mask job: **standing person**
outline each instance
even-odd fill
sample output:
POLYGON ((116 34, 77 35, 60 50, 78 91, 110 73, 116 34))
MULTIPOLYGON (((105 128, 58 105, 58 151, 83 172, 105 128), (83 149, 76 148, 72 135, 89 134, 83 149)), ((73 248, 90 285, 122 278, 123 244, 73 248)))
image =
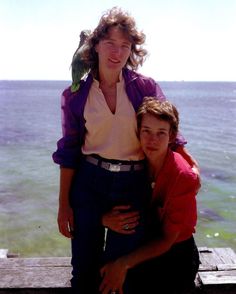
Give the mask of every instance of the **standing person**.
MULTIPOLYGON (((150 208, 150 212, 149 235, 145 244, 129 254, 121 257, 116 260, 106 264, 101 271, 103 279, 100 289, 102 294, 115 293, 123 294, 154 293, 182 293, 182 291, 193 287, 195 276, 197 272, 199 264, 199 257, 197 248, 195 244, 193 236, 197 220, 197 216, 196 195, 200 185, 199 178, 184 158, 179 154, 173 151, 169 148, 170 144, 175 140, 178 130, 179 119, 178 112, 174 105, 166 101, 159 101, 154 98, 149 97, 144 99, 144 101, 137 114, 137 119, 141 145, 147 159, 150 181, 153 190, 150 208)), ((113 228, 112 223, 109 222, 109 218, 104 215, 107 225, 113 228)))
MULTIPOLYGON (((142 63, 147 52, 142 47, 145 40, 145 35, 137 30, 135 20, 127 13, 115 7, 103 14, 97 26, 85 42, 84 50, 80 55, 81 60, 90 68, 90 72, 80 81, 79 86, 65 89, 62 96, 62 126, 63 136, 58 142, 57 149, 53 156, 54 162, 60 165, 60 183, 58 221, 59 231, 65 236, 72 239, 72 273, 71 286, 80 290, 79 294, 88 293, 97 293, 100 276, 99 271, 104 243, 104 233, 105 229, 101 221, 102 215, 117 205, 119 206, 111 211, 116 215, 120 215, 120 222, 132 228, 136 226, 135 230, 127 230, 127 226, 123 226, 118 234, 109 239, 110 245, 114 244, 114 250, 109 251, 107 258, 118 256, 131 250, 138 246, 143 238, 143 223, 146 198, 147 181, 144 166, 144 157, 137 134, 136 117, 136 112, 142 101, 144 96, 154 96, 161 101, 165 99, 161 89, 153 79, 143 76, 135 71, 142 63), (128 208, 129 212, 122 214, 122 210, 128 208)), ((196 164, 184 147, 185 141, 180 135, 173 146, 186 156, 191 163, 196 164)))

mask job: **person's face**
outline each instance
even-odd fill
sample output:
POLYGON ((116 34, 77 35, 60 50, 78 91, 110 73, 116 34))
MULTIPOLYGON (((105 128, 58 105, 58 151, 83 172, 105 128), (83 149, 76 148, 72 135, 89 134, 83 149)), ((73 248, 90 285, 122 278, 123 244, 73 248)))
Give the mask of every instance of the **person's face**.
POLYGON ((159 119, 152 115, 148 113, 144 114, 141 123, 140 134, 140 138, 141 146, 148 160, 152 161, 159 158, 161 156, 165 156, 166 153, 170 142, 170 126, 169 122, 162 120, 159 119))
POLYGON ((127 37, 119 28, 115 27, 111 27, 109 30, 108 36, 104 39, 99 41, 95 48, 97 53, 98 53, 99 65, 100 69, 105 69, 114 70, 118 72, 119 71, 124 67, 130 55, 131 51, 131 43, 128 39, 127 37))

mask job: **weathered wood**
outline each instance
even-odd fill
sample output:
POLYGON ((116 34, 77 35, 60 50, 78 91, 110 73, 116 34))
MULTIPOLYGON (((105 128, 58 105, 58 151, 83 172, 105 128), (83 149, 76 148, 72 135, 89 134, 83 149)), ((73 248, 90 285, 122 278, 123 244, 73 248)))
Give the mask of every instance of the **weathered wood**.
POLYGON ((1 274, 1 287, 4 288, 65 288, 70 286, 69 282, 71 269, 68 267, 48 267, 43 266, 39 267, 16 268, 8 268, 4 270, 4 275, 1 274))
POLYGON ((22 290, 24 294, 28 293, 31 294, 40 292, 40 294, 47 293, 68 293, 70 286, 71 272, 70 257, 61 257, 57 258, 16 258, 0 259, 0 294, 7 293, 18 293, 22 290))
POLYGON ((14 258, 2 259, 0 262, 0 268, 9 268, 7 267, 13 268, 20 267, 18 268, 33 267, 42 267, 40 266, 49 267, 70 267, 70 257, 39 257, 35 258, 14 258))
POLYGON ((199 269, 198 275, 196 280, 200 289, 197 293, 212 294, 236 294, 236 255, 234 251, 230 248, 211 248, 203 247, 199 249, 200 259, 201 263, 199 269))
POLYGON ((198 273, 203 284, 204 285, 217 285, 222 284, 226 285, 227 283, 228 285, 235 284, 236 286, 236 271, 234 270, 228 270, 226 271, 210 271, 200 272, 198 273))
MULTIPOLYGON (((69 293, 70 289, 71 270, 70 259, 69 257, 47 257, 43 258, 0 258, 0 294, 10 294, 14 293, 23 294, 32 294, 36 293, 45 294, 52 293, 50 294, 69 293)), ((201 263, 198 274, 196 279, 197 289, 190 293, 219 294, 236 294, 236 253, 230 248, 214 248, 200 247, 199 251, 201 263)))
POLYGON ((199 271, 223 270, 227 270, 227 269, 231 270, 236 268, 236 255, 234 251, 230 248, 205 248, 207 247, 201 248, 200 246, 199 251, 201 264, 200 265, 199 271))

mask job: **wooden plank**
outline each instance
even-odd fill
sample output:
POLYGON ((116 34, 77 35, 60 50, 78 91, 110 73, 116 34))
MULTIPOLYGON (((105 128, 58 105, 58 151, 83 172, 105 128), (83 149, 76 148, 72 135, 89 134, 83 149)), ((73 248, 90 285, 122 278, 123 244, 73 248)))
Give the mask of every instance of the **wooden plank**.
POLYGON ((225 264, 209 265, 204 265, 200 264, 199 269, 199 271, 223 271, 232 270, 236 270, 236 264, 227 264, 223 263, 225 264))
POLYGON ((1 259, 0 262, 0 269, 15 267, 19 267, 23 268, 26 267, 38 267, 42 266, 53 267, 62 267, 60 266, 67 267, 71 267, 70 262, 71 258, 69 257, 46 257, 42 258, 38 257, 40 258, 15 258, 1 259))
MULTIPOLYGON (((70 288, 71 270, 70 257, 46 257, 42 258, 39 257, 35 258, 0 258, 0 294, 18 293, 27 294, 27 293, 31 294, 38 293, 42 294, 51 293, 68 293, 70 288)), ((203 290, 196 293, 218 293, 235 293, 236 293, 236 253, 230 248, 213 248, 201 247, 199 250, 201 263, 197 278, 199 283, 203 290), (219 289, 225 289, 220 292, 219 289)))
POLYGON ((234 251, 230 248, 214 248, 212 249, 213 251, 222 261, 221 263, 224 264, 222 263, 231 264, 236 264, 236 255, 234 251))
POLYGON ((236 272, 236 264, 218 264, 217 266, 217 270, 220 271, 235 270, 236 272))
POLYGON ((0 289, 12 289, 16 288, 20 289, 27 288, 33 288, 37 289, 42 288, 65 288, 70 287, 71 272, 70 257, 64 257, 54 258, 48 257, 50 258, 8 258, 0 259, 0 289))
POLYGON ((201 252, 199 252, 200 256, 201 265, 204 266, 208 267, 209 266, 214 266, 214 268, 217 264, 222 263, 222 261, 216 253, 215 253, 212 249, 207 251, 201 252))
POLYGON ((201 286, 201 289, 204 294, 236 294, 236 255, 234 251, 230 248, 206 248, 199 248, 199 251, 201 263, 197 277, 198 277, 198 282, 201 286))
POLYGON ((214 271, 218 270, 218 269, 216 265, 206 264, 206 263, 205 261, 202 265, 202 262, 199 266, 199 272, 204 271, 214 271))
POLYGON ((234 251, 230 248, 206 248, 206 246, 203 250, 203 248, 199 249, 200 259, 201 262, 199 270, 200 271, 224 270, 226 270, 228 266, 230 270, 235 268, 236 266, 236 255, 234 251))
POLYGON ((19 268, 21 267, 15 268, 8 268, 3 271, 1 271, 0 288, 42 288, 65 288, 70 287, 71 269, 68 267, 46 267, 40 266, 42 267, 31 267, 19 268))
POLYGON ((209 285, 226 284, 230 285, 235 284, 235 290, 236 288, 236 271, 234 270, 228 270, 226 271, 218 271, 200 272, 198 273, 203 285, 209 285))

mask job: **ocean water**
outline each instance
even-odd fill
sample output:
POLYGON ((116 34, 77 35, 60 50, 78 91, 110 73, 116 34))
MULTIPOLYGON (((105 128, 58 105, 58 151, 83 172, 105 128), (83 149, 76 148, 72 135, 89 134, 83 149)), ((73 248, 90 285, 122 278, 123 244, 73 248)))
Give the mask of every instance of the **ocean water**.
MULTIPOLYGON (((0 81, 0 164, 1 168, 0 177, 0 248, 8 248, 11 253, 18 253, 22 256, 70 256, 70 241, 59 234, 57 228, 58 178, 60 169, 52 162, 51 155, 56 147, 56 141, 61 137, 60 114, 60 96, 63 89, 69 85, 69 81, 0 81)), ((195 238, 198 246, 219 247, 231 247, 236 251, 236 119, 236 82, 159 82, 168 99, 172 101, 179 109, 181 121, 181 132, 188 141, 187 148, 198 161, 201 169, 202 187, 198 194, 198 223, 195 238)))

